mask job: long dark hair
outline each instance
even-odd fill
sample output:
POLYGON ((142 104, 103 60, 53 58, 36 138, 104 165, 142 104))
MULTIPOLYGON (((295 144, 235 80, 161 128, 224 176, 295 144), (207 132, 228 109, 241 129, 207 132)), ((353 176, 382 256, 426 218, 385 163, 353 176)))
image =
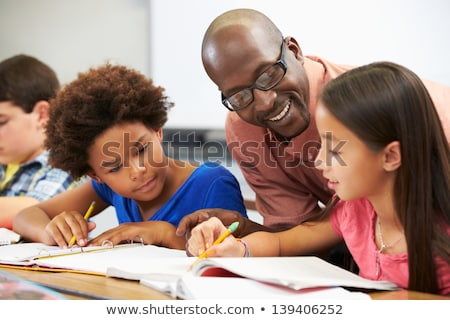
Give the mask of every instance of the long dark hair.
MULTIPOLYGON (((338 77, 327 85, 321 95, 321 100, 329 111, 342 123, 375 151, 380 150, 392 141, 400 141, 402 160, 394 186, 396 211, 404 229, 408 248, 409 274, 409 289, 423 292, 438 293, 435 259, 436 254, 450 264, 450 241, 447 229, 450 224, 450 149, 441 123, 431 97, 420 79, 410 70, 394 63, 386 62, 377 62, 354 69, 338 77)), ((328 213, 336 200, 326 207, 328 213)))

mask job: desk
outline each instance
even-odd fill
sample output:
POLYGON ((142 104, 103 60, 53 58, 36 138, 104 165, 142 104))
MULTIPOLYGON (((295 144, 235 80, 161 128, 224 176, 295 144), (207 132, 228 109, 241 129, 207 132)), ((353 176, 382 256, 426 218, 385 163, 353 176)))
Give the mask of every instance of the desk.
POLYGON ((93 275, 67 272, 52 272, 28 270, 0 267, 0 269, 20 277, 24 279, 48 286, 53 289, 60 292, 69 299, 105 299, 128 300, 160 300, 175 299, 170 296, 140 284, 136 281, 127 280, 93 275))
MULTIPOLYGON (((104 299, 127 300, 175 300, 170 296, 140 284, 136 281, 127 280, 100 276, 67 272, 51 272, 27 270, 0 267, 0 269, 16 275, 25 279, 41 284, 46 285, 61 292, 69 299, 104 299)), ((375 300, 450 300, 450 297, 441 296, 403 290, 391 291, 370 293, 371 298, 375 300)))

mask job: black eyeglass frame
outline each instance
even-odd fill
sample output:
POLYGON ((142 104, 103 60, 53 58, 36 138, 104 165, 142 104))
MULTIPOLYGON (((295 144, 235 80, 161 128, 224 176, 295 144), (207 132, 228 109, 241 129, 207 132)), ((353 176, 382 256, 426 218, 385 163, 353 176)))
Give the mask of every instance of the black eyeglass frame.
POLYGON ((280 59, 278 60, 272 65, 266 69, 261 73, 253 84, 249 87, 240 90, 227 98, 223 93, 221 93, 222 103, 228 110, 233 111, 238 111, 243 109, 249 106, 254 100, 253 88, 258 90, 267 91, 273 88, 279 84, 284 77, 287 71, 287 65, 285 59, 285 41, 286 40, 282 39, 280 59), (274 67, 282 67, 283 72, 280 78, 268 87, 263 87, 257 84, 259 79, 274 67), (241 106, 234 107, 230 100, 233 96, 241 92, 247 90, 250 92, 251 98, 245 105, 241 106))

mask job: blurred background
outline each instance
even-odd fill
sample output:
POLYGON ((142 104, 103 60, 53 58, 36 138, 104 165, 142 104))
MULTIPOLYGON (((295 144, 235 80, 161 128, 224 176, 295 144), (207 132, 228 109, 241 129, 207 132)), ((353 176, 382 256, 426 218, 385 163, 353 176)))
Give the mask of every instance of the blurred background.
POLYGON ((165 88, 176 106, 171 112, 167 128, 223 129, 225 111, 220 102, 220 94, 203 69, 200 57, 201 40, 208 25, 218 14, 233 8, 246 7, 257 9, 268 15, 280 28, 285 36, 290 35, 297 39, 305 55, 317 55, 337 63, 357 65, 380 60, 390 60, 407 66, 423 77, 450 85, 450 64, 448 58, 450 51, 450 2, 446 0, 338 0, 225 0, 27 0, 0 0, 0 60, 19 53, 34 55, 55 69, 62 83, 73 80, 79 72, 108 61, 124 64, 137 69, 165 88))

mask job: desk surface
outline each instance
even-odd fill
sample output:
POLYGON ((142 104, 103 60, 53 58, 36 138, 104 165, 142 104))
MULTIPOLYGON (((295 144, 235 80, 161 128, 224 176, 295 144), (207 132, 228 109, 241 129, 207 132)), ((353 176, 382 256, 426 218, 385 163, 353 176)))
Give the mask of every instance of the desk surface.
POLYGON ((160 292, 140 284, 136 281, 85 274, 81 274, 68 272, 52 272, 29 270, 17 269, 0 267, 0 269, 30 281, 42 284, 60 292, 70 299, 105 299, 128 300, 152 300, 173 299, 172 297, 160 292))
MULTIPOLYGON (((127 280, 100 276, 67 272, 51 272, 8 268, 0 267, 0 269, 11 273, 28 280, 45 285, 60 292, 70 299, 104 299, 127 300, 175 300, 170 296, 140 284, 136 281, 127 280)), ((450 299, 450 297, 441 296, 409 291, 405 290, 391 291, 370 293, 371 298, 375 300, 433 300, 450 299)))

